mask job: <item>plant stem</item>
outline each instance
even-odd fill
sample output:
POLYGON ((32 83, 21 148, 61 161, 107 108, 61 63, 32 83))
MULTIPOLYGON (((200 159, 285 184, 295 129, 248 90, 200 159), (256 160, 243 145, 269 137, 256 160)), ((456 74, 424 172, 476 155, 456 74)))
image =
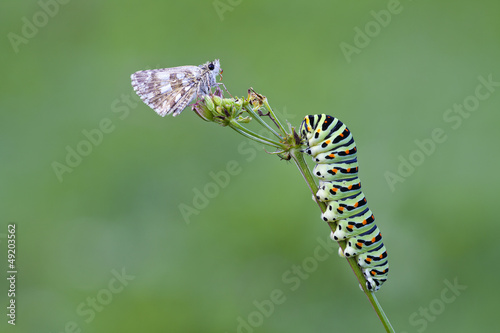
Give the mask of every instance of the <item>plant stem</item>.
POLYGON ((253 120, 254 118, 260 124, 276 136, 276 137, 281 138, 281 136, 268 124, 254 111, 251 105, 246 105, 245 108, 246 111, 253 116, 253 120))
POLYGON ((266 97, 266 99, 264 101, 264 105, 268 111, 272 116, 275 121, 283 134, 286 135, 287 133, 285 129, 281 123, 279 119, 275 114, 273 110, 269 104, 266 97))
MULTIPOLYGON (((358 266, 355 258, 351 257, 352 258, 346 258, 350 266, 357 278, 366 296, 373 307, 384 327, 387 333, 391 333, 395 332, 377 299, 374 293, 367 289, 364 277, 360 267, 358 266)), ((327 207, 325 203, 317 200, 315 196, 318 189, 314 179, 304 159, 303 153, 299 149, 295 148, 290 150, 290 154, 306 182, 322 212, 325 212, 327 207)), ((346 246, 346 241, 338 241, 338 243, 343 252, 346 246)), ((334 232, 336 228, 336 223, 332 222, 328 222, 329 227, 334 232)))
POLYGON ((279 149, 284 149, 284 146, 278 142, 262 136, 244 127, 236 121, 235 120, 231 120, 229 124, 229 128, 230 127, 237 132, 250 139, 279 149))

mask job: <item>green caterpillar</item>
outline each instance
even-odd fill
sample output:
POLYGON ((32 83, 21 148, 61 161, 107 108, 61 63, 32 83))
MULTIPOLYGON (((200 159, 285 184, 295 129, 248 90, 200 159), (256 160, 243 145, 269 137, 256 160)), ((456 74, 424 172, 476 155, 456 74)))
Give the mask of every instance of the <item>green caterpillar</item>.
POLYGON ((357 263, 361 267, 366 280, 366 288, 371 291, 377 291, 387 279, 389 268, 386 249, 383 243, 381 234, 374 222, 374 217, 367 205, 367 201, 361 189, 361 184, 358 177, 357 148, 351 133, 341 121, 329 115, 307 115, 301 124, 299 132, 307 145, 305 153, 311 155, 317 164, 312 172, 319 180, 319 189, 316 195, 317 200, 324 202, 328 205, 326 211, 321 215, 324 221, 337 223, 337 227, 330 237, 334 240, 347 240, 347 246, 342 254, 347 257, 357 257, 357 263))

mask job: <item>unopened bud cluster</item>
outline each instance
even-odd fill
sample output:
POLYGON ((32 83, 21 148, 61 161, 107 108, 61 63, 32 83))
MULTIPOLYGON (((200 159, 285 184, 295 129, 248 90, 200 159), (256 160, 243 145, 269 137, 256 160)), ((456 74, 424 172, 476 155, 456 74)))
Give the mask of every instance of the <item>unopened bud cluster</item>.
POLYGON ((195 104, 193 105, 193 109, 197 115, 201 117, 203 120, 217 123, 227 127, 230 121, 234 120, 238 122, 247 123, 251 121, 251 117, 242 117, 243 109, 243 105, 244 101, 242 99, 234 98, 223 98, 222 91, 218 89, 214 94, 206 95, 195 104))

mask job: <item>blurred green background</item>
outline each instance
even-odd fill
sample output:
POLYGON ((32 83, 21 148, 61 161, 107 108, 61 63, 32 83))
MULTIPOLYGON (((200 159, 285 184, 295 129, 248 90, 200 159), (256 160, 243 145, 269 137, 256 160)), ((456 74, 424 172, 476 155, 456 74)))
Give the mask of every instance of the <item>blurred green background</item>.
POLYGON ((295 166, 265 153, 262 147, 251 145, 233 131, 203 122, 188 108, 178 118, 162 117, 135 99, 129 75, 137 70, 199 64, 220 57, 226 86, 233 95, 243 96, 250 86, 266 96, 283 119, 298 127, 305 114, 326 113, 339 117, 352 130, 359 149, 360 175, 366 195, 383 233, 390 260, 389 280, 376 295, 397 332, 495 332, 498 295, 497 234, 498 162, 500 86, 499 2, 361 1, 350 3, 338 1, 93 1, 43 0, 39 1, 4 1, 0 5, 2 87, 1 92, 1 208, 0 251, 2 315, 1 331, 48 332, 383 332, 381 325, 345 261, 334 252, 325 259, 328 228, 295 166), (17 327, 7 325, 7 223, 17 224, 17 327), (194 214, 184 217, 179 207, 191 207, 194 214), (83 151, 85 156, 67 157, 73 149, 83 151), (211 197, 204 200, 195 195, 208 189, 211 197), (237 170, 225 181, 227 167, 237 170), (223 186, 215 186, 214 176, 224 180, 223 186), (66 166, 56 173, 54 165, 66 166))

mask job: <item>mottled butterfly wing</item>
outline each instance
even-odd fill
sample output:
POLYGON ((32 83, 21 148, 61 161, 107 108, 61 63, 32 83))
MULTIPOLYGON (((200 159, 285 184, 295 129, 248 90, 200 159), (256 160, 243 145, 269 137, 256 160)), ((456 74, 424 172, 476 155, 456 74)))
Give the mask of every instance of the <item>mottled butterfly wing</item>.
POLYGON ((202 68, 195 66, 182 66, 178 67, 140 71, 131 75, 132 83, 133 88, 143 101, 161 116, 172 114, 176 116, 181 113, 188 104, 196 97, 199 87, 200 82, 199 78, 202 73, 202 68))

